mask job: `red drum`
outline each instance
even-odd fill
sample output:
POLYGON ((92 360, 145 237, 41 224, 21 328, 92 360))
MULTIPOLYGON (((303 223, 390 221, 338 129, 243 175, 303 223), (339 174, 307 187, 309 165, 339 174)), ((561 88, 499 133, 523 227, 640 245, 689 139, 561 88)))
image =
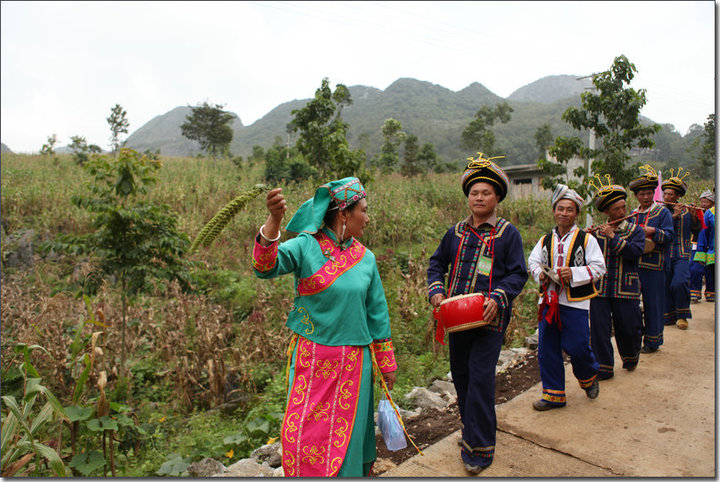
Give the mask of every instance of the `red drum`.
POLYGON ((444 332, 452 333, 466 330, 489 324, 483 317, 484 311, 483 306, 485 299, 483 295, 479 293, 473 293, 471 294, 459 295, 443 300, 438 309, 434 311, 434 315, 437 321, 436 340, 443 344, 444 332))

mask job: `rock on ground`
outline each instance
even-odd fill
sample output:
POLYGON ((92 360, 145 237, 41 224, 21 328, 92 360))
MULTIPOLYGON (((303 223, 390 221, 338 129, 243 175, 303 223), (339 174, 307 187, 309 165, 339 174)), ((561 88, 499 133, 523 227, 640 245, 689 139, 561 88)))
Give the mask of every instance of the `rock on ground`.
POLYGON ((432 408, 442 410, 449 404, 440 395, 422 387, 414 387, 412 391, 404 396, 405 398, 413 403, 417 406, 423 409, 432 408))
POLYGON ((251 458, 255 460, 259 463, 266 462, 270 467, 275 468, 279 467, 282 463, 282 451, 281 442, 278 441, 270 445, 264 445, 254 450, 251 454, 251 458))
POLYGON ((249 458, 247 459, 242 459, 235 463, 229 466, 225 472, 215 476, 232 477, 273 477, 274 470, 265 462, 258 464, 255 459, 249 458))
POLYGON ((378 458, 373 466, 373 473, 378 474, 383 473, 397 466, 392 460, 384 458, 378 458))
POLYGON ((31 228, 19 234, 19 239, 14 243, 16 247, 14 251, 11 251, 6 260, 6 266, 23 269, 29 268, 35 265, 33 254, 34 255, 32 243, 35 233, 31 228))
POLYGON ((436 379, 429 388, 430 391, 438 394, 445 397, 448 401, 453 402, 457 397, 457 393, 454 384, 450 382, 444 380, 436 379))
POLYGON ((205 458, 188 466, 187 470, 190 477, 197 477, 201 478, 213 476, 217 474, 222 474, 226 471, 226 467, 220 462, 211 458, 205 458))

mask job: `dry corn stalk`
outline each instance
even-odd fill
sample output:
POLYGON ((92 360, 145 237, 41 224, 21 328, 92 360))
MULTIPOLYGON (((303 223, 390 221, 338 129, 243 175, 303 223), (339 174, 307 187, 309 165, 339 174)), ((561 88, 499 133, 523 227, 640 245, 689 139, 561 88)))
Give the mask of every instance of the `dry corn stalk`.
POLYGON ((262 193, 269 190, 264 184, 256 184, 253 188, 239 195, 227 204, 204 226, 193 242, 190 248, 190 253, 194 252, 199 246, 208 247, 222 230, 239 211, 243 209, 250 201, 262 193))

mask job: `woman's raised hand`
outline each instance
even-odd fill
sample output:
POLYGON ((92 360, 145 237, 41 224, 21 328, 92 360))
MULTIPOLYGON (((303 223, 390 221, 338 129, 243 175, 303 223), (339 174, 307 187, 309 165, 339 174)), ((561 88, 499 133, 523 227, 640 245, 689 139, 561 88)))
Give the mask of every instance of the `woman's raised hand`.
POLYGON ((269 246, 274 241, 279 239, 280 231, 280 227, 284 214, 287 209, 287 204, 282 192, 282 188, 276 188, 268 191, 266 198, 266 205, 269 212, 270 213, 265 223, 261 229, 260 244, 263 246, 269 246))
POLYGON ((276 188, 271 190, 267 193, 266 204, 271 216, 278 222, 278 226, 281 221, 284 214, 287 209, 287 204, 285 199, 282 193, 282 188, 276 188))

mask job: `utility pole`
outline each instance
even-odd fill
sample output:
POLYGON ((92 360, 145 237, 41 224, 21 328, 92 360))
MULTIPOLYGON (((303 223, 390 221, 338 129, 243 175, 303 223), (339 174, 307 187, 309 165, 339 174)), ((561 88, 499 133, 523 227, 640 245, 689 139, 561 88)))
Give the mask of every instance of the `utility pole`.
MULTIPOLYGON (((589 149, 594 150, 595 148, 595 133, 592 128, 589 133, 589 146, 588 144, 589 149)), ((589 159, 585 159, 585 170, 587 174, 587 177, 591 177, 590 168, 591 170, 591 163, 589 159)), ((593 219, 589 211, 586 214, 586 228, 590 227, 593 223, 593 219)), ((588 193, 588 202, 592 202, 592 196, 588 193)))
MULTIPOLYGON (((590 129, 589 134, 588 146, 590 150, 595 150, 595 133, 593 129, 590 129)), ((591 176, 591 159, 584 159, 584 166, 587 177, 590 178, 591 176)), ((586 214, 586 228, 592 226, 593 218, 588 211, 586 214)), ((588 78, 594 79, 596 72, 587 76, 581 77, 575 80, 582 80, 588 78)), ((588 193, 588 203, 592 201, 592 197, 590 193, 588 193)), ((596 90, 594 84, 592 87, 588 88, 588 90, 596 90)))

